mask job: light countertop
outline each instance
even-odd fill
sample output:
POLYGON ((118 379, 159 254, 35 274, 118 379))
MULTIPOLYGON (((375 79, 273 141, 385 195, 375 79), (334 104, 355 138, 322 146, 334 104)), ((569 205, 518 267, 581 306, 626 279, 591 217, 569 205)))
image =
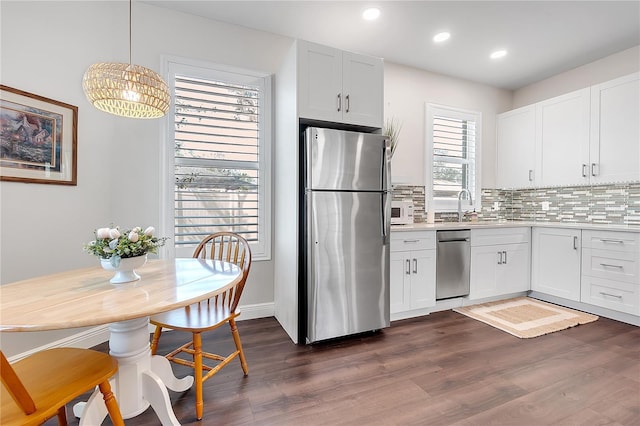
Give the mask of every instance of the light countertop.
POLYGON ((555 222, 535 221, 487 221, 467 222, 443 222, 430 224, 426 223, 416 223, 408 225, 392 225, 391 230, 394 232, 427 230, 444 230, 467 229, 496 228, 523 227, 542 227, 565 228, 591 230, 602 230, 617 231, 640 232, 640 226, 634 225, 626 225, 590 223, 555 222))

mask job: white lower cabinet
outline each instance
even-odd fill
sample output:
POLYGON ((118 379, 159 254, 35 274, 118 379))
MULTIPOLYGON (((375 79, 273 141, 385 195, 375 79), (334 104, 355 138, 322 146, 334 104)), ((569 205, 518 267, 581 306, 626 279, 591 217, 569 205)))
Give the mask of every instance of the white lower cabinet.
POLYGON ((407 311, 426 308, 435 306, 435 268, 436 264, 435 241, 435 231, 415 232, 404 231, 392 233, 391 243, 390 266, 390 311, 392 315, 407 311))
POLYGON ((535 227, 532 234, 532 259, 531 290, 537 291, 570 300, 580 301, 581 295, 581 229, 547 228, 535 227))
POLYGON ((499 296, 515 293, 528 291, 530 287, 530 228, 491 229, 472 230, 471 237, 470 291, 469 298, 473 300, 499 296))
POLYGON ((581 302, 635 315, 640 315, 640 243, 640 234, 624 232, 583 230, 581 302))

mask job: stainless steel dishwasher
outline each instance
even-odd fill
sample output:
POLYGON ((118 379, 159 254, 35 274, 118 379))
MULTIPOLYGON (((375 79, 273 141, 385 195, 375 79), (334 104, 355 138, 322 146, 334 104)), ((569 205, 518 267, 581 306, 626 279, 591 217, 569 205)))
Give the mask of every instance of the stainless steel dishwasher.
POLYGON ((470 230, 448 230, 446 231, 437 231, 436 300, 444 299, 468 295, 470 282, 470 230))

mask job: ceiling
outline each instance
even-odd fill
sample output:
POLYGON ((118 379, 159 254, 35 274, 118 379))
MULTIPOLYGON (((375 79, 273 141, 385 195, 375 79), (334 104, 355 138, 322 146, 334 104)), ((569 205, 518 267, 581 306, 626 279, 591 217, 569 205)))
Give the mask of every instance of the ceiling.
POLYGON ((167 8, 264 31, 307 40, 350 51, 384 58, 388 61, 486 84, 496 87, 513 90, 640 44, 640 0, 624 1, 328 1, 149 1, 143 2, 167 8), (381 16, 375 21, 366 21, 361 18, 362 11, 371 5, 381 9, 381 16), (449 31, 452 38, 441 44, 435 44, 431 38, 440 31, 449 31), (488 55, 497 48, 508 50, 507 56, 492 61, 488 55))

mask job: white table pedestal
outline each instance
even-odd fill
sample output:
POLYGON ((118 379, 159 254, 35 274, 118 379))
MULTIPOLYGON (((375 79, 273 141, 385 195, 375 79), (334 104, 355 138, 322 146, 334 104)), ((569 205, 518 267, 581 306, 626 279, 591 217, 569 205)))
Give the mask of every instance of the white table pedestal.
MULTIPOLYGON (((189 376, 179 379, 174 376, 170 363, 164 356, 151 356, 148 327, 149 317, 142 318, 110 324, 110 338, 109 343, 110 353, 118 362, 118 372, 110 382, 124 419, 132 418, 142 413, 151 406, 164 426, 171 425, 180 425, 171 406, 167 389, 180 392, 190 389, 194 380, 193 376, 189 376)), ((80 418, 80 426, 93 426, 101 424, 108 414, 101 394, 97 388, 86 403, 79 403, 74 406, 74 414, 80 418)))

